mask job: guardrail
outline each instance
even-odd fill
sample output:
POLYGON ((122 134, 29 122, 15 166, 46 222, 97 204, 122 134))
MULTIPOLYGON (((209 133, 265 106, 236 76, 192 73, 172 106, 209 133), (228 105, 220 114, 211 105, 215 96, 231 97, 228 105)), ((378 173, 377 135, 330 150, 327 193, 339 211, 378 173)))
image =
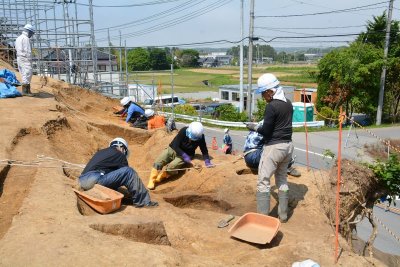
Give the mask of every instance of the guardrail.
MULTIPOLYGON (((246 128, 246 126, 243 122, 223 121, 211 119, 204 118, 199 116, 192 116, 180 114, 175 113, 175 118, 179 118, 192 121, 198 121, 214 125, 220 126, 235 127, 242 128, 246 128)), ((325 125, 323 121, 315 121, 311 122, 307 122, 307 127, 320 127, 325 125)), ((304 122, 293 122, 292 125, 294 127, 302 127, 304 126, 304 122)), ((159 114, 162 114, 167 116, 171 116, 172 114, 173 113, 165 112, 159 112, 159 114)))

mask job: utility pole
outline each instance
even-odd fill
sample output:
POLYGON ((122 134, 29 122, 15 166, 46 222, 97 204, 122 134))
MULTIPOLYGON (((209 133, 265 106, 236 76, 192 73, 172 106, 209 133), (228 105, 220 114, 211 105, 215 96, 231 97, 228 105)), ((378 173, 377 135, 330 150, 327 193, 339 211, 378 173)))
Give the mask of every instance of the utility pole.
POLYGON ((243 14, 244 6, 244 0, 241 0, 241 6, 240 21, 241 19, 240 26, 241 35, 240 50, 240 86, 239 84, 240 92, 240 100, 239 111, 242 112, 243 112, 243 99, 244 101, 243 94, 243 49, 244 27, 244 18, 243 14))
POLYGON ((93 0, 89 0, 90 21, 90 25, 91 35, 90 40, 91 38, 91 52, 92 56, 93 72, 94 83, 94 87, 97 91, 97 51, 95 38, 94 29, 94 25, 93 6, 93 0))
POLYGON ((390 38, 391 20, 392 16, 393 4, 394 0, 390 0, 389 4, 389 8, 387 20, 386 31, 385 43, 384 52, 384 60, 380 81, 380 87, 378 104, 377 113, 376 125, 381 125, 382 111, 383 108, 384 90, 386 75, 386 63, 388 52, 390 42, 390 38))
POLYGON ((254 22, 254 0, 251 0, 250 7, 250 22, 249 37, 248 58, 248 81, 247 106, 248 116, 251 121, 252 117, 252 68, 253 48, 253 42, 254 22))
POLYGON ((172 106, 172 115, 174 118, 174 79, 173 74, 174 76, 174 70, 173 66, 174 62, 174 49, 172 46, 171 51, 171 90, 172 106))

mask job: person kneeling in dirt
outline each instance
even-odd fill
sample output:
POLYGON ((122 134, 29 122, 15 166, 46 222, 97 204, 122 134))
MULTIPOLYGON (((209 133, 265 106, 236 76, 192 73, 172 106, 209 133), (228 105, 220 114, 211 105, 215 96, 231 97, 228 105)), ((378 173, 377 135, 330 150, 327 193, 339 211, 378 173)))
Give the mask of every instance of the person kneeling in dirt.
POLYGON ((148 119, 147 129, 149 130, 153 129, 162 128, 166 126, 166 124, 165 117, 161 115, 155 114, 155 112, 151 109, 146 109, 145 112, 145 114, 148 119))
POLYGON ((158 202, 151 201, 149 193, 136 172, 133 168, 129 167, 127 159, 129 155, 128 143, 122 138, 117 137, 110 142, 109 147, 96 152, 92 158, 88 163, 79 178, 79 182, 82 189, 87 190, 91 189, 96 183, 106 187, 116 190, 121 186, 125 186, 132 197, 133 205, 137 207, 150 206, 158 206, 158 202))
POLYGON ((133 101, 131 97, 124 97, 120 102, 121 104, 124 108, 127 115, 125 121, 128 123, 132 123, 132 124, 142 115, 144 115, 144 109, 139 105, 133 101))
POLYGON ((191 160, 195 154, 195 150, 200 147, 206 167, 211 167, 213 166, 209 158, 207 146, 205 141, 203 125, 199 122, 193 122, 187 127, 183 127, 178 133, 167 148, 166 148, 156 160, 151 171, 147 188, 153 190, 156 184, 169 177, 178 173, 177 169, 181 168, 186 164, 191 164, 191 160), (163 167, 168 164, 167 170, 162 171, 163 167))
MULTIPOLYGON (((258 170, 258 168, 263 150, 264 141, 264 137, 259 133, 254 131, 250 131, 246 138, 244 148, 244 157, 246 165, 251 169, 258 170)), ((293 165, 295 162, 295 155, 291 160, 288 165, 287 174, 296 177, 300 177, 301 175, 300 171, 297 170, 293 165)), ((262 120, 259 124, 260 127, 262 125, 263 121, 262 120)))

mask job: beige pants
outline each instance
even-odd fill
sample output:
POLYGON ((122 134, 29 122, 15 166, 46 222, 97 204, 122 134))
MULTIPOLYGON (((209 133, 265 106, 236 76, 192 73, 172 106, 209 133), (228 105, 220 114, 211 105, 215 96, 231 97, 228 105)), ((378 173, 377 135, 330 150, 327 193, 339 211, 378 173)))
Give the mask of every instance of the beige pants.
POLYGON ((288 164, 291 160, 294 147, 291 141, 287 143, 281 143, 273 145, 264 145, 258 170, 257 192, 270 192, 270 179, 275 173, 275 183, 278 189, 284 191, 288 191, 287 178, 287 170, 288 164))

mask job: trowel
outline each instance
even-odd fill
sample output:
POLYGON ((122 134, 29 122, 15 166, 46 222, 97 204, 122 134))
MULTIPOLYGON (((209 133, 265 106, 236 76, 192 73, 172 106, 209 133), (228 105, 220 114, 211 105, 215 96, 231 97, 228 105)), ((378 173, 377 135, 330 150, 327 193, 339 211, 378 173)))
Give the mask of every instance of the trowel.
POLYGON ((232 215, 231 214, 228 218, 221 220, 218 224, 218 228, 223 228, 229 225, 229 222, 233 220, 236 217, 232 215))

